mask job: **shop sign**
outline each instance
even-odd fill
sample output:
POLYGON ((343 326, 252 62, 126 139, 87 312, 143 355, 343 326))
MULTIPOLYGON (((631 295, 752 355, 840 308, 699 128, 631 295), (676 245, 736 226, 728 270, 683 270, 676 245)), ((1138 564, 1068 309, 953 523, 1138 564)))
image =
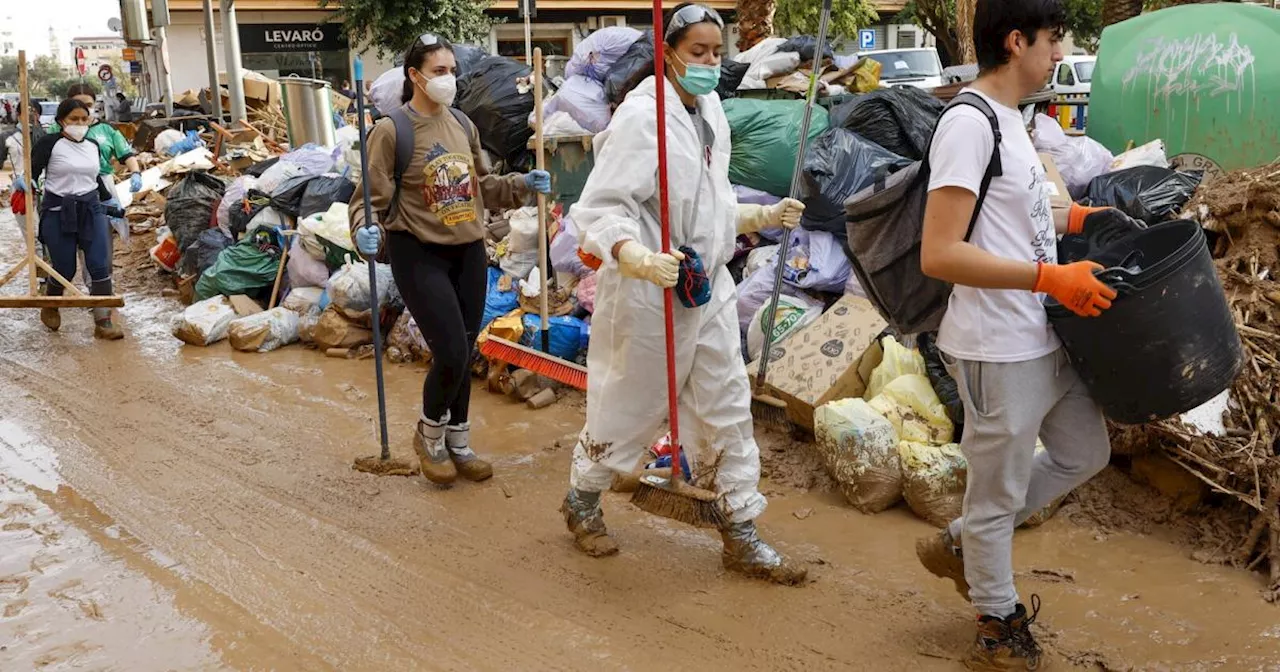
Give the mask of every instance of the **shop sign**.
POLYGON ((242 53, 338 51, 347 49, 347 41, 340 24, 330 23, 323 24, 239 24, 239 33, 242 53))

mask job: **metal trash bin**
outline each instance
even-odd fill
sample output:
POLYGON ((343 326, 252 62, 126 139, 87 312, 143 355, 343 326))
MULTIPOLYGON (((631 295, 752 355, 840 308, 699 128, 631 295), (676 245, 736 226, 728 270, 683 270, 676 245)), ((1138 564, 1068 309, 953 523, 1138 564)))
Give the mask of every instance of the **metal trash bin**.
MULTIPOLYGON (((588 177, 594 165, 593 134, 582 135, 549 137, 544 137, 544 146, 546 154, 546 170, 551 174, 552 184, 550 198, 563 206, 563 212, 567 214, 571 205, 579 200, 588 177)), ((536 150, 536 144, 532 138, 527 145, 530 150, 536 150)))
POLYGON ((331 99, 331 87, 327 81, 293 76, 279 78, 281 88, 286 125, 291 146, 297 148, 309 143, 327 147, 336 145, 335 127, 331 99))

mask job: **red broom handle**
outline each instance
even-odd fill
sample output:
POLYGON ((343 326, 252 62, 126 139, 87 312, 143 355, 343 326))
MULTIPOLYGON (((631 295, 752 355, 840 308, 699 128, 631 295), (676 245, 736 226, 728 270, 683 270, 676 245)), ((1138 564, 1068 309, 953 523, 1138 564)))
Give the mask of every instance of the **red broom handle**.
MULTIPOLYGON (((656 122, 658 165, 658 193, 661 227, 662 253, 671 253, 670 215, 668 197, 667 154, 665 112, 665 44, 662 0, 653 0, 653 16, 655 56, 656 122)), ((663 291, 669 419, 671 442, 671 460, 673 479, 682 476, 679 433, 674 326, 673 319, 674 306, 673 289, 667 289, 663 291)))

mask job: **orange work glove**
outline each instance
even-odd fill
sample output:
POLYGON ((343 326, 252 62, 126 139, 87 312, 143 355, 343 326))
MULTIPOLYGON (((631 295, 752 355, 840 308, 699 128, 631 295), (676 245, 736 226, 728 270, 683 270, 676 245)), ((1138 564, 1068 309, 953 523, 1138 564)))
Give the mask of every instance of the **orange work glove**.
POLYGON ((1104 269, 1101 265, 1087 260, 1063 265, 1040 263, 1034 291, 1048 294, 1077 315, 1085 317, 1096 317, 1111 306, 1117 295, 1116 291, 1095 277, 1093 272, 1104 269))
POLYGON ((1086 220, 1092 215, 1110 210, 1110 207, 1090 207, 1081 205, 1077 203, 1072 203, 1068 215, 1068 234, 1079 235, 1084 233, 1086 228, 1086 220))

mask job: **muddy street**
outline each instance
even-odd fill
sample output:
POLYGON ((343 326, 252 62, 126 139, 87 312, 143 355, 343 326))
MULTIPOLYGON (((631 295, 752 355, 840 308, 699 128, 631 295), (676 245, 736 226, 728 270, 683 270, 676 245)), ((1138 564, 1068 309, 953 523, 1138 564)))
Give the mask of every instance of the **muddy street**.
MULTIPOLYGON (((558 514, 573 442, 582 421, 581 405, 567 401, 537 412, 476 389, 473 445, 495 460, 496 478, 438 489, 419 478, 378 477, 351 471, 352 458, 376 452, 376 397, 371 362, 328 359, 299 345, 265 355, 183 346, 168 333, 177 301, 130 293, 124 310, 125 341, 96 343, 87 310, 65 310, 61 333, 47 333, 31 309, 0 313, 0 670, 579 670, 710 669, 743 670, 951 670, 972 633, 971 612, 950 588, 918 567, 912 543, 932 529, 901 509, 872 517, 857 514, 834 492, 797 488, 793 477, 765 482, 771 505, 760 524, 781 550, 809 563, 812 582, 798 589, 767 586, 726 574, 719 566, 719 537, 639 513, 619 495, 606 495, 606 515, 623 551, 615 558, 595 560, 577 554, 558 514)), ((1089 669, 1280 670, 1280 612, 1257 597, 1262 581, 1256 575, 1195 562, 1170 535, 1103 534, 1059 516, 1041 528, 1018 533, 1015 550, 1021 592, 1041 594, 1044 641, 1056 655, 1089 669)), ((392 451, 407 458, 423 372, 416 366, 388 367, 392 451)), ((0 214, 0 258, 7 269, 21 248, 10 213, 0 214)), ((789 453, 781 461, 794 465, 806 456, 789 453)))

